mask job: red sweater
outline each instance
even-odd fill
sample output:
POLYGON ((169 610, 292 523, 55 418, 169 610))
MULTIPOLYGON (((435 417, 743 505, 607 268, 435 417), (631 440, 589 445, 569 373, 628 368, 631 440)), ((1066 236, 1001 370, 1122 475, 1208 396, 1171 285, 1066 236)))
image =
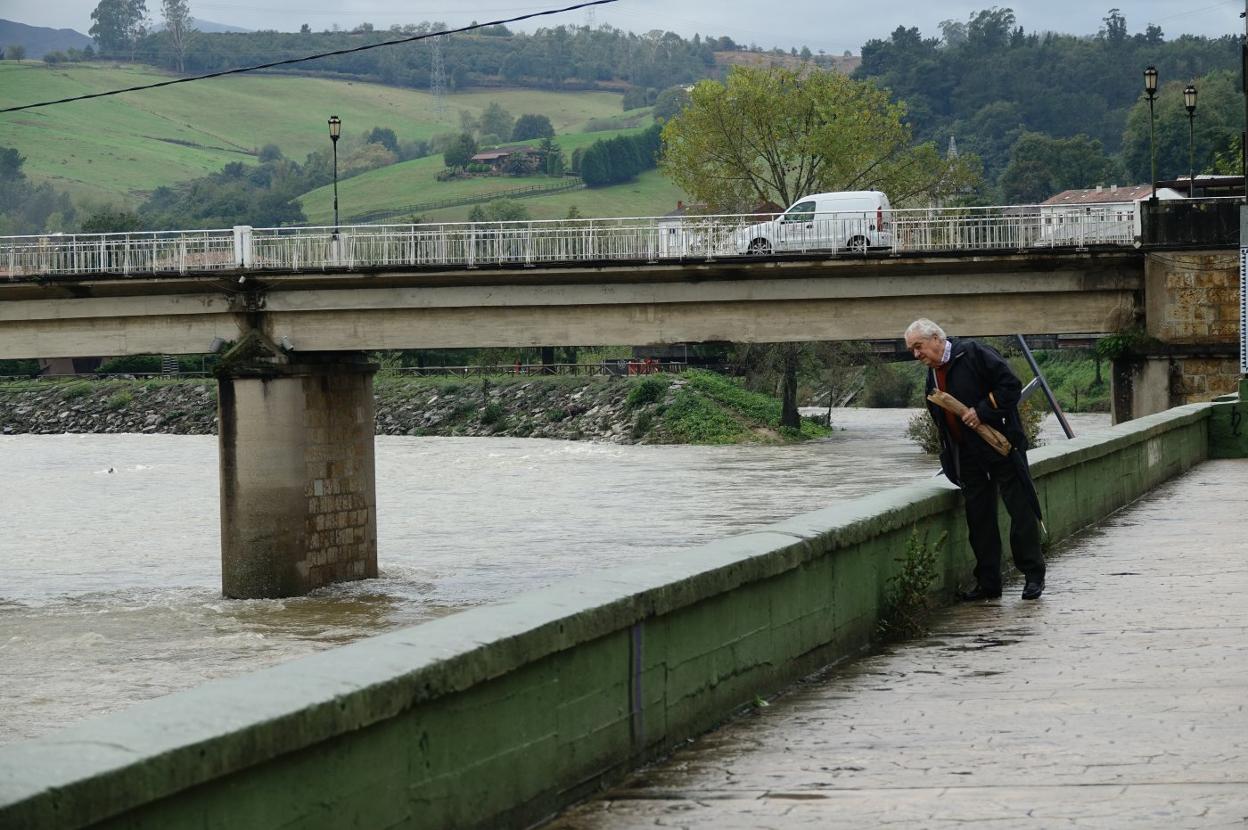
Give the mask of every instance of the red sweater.
MULTIPOLYGON (((963 425, 960 419, 951 412, 943 409, 943 413, 952 439, 957 443, 963 443, 962 428, 963 425)), ((947 376, 948 364, 942 364, 934 369, 937 387, 940 391, 946 391, 947 384, 946 380, 947 376)))

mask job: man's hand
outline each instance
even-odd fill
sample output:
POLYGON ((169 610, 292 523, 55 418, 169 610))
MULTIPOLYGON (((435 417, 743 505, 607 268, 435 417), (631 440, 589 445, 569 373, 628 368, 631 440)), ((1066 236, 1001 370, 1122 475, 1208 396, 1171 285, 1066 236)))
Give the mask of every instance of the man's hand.
POLYGON ((961 417, 964 424, 971 428, 975 428, 981 422, 976 411, 973 407, 968 407, 961 417))

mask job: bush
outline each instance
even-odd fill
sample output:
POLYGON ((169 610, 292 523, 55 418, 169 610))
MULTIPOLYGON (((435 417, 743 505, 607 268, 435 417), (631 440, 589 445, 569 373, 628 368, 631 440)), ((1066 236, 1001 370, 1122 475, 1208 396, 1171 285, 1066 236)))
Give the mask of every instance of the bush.
POLYGON ((632 427, 631 433, 631 437, 636 440, 640 440, 652 429, 654 421, 654 416, 652 412, 646 411, 639 414, 632 427))
MULTIPOLYGON (((940 451, 939 435, 935 424, 925 408, 912 416, 907 425, 905 436, 918 445, 925 452, 932 455, 938 455, 940 451)), ((1020 409, 1020 416, 1029 447, 1034 448, 1040 446, 1044 443, 1039 437, 1039 432, 1047 410, 1042 406, 1037 404, 1033 398, 1024 403, 1020 409)))
POLYGON ((938 577, 937 562, 937 553, 944 545, 947 535, 943 533, 930 547, 920 540, 916 529, 908 540, 905 557, 894 560, 901 564, 901 570, 887 581, 886 597, 878 628, 879 634, 886 639, 895 640, 924 635, 927 630, 927 620, 932 609, 931 590, 938 577))
POLYGON ((159 374, 162 370, 161 355, 127 355, 106 360, 98 367, 97 372, 104 374, 122 374, 126 373, 147 374, 159 374))
POLYGON ((492 425, 501 423, 504 420, 505 412, 503 405, 497 402, 491 402, 482 411, 480 418, 480 422, 485 425, 492 425))
POLYGON ((106 403, 106 407, 110 410, 114 411, 122 409, 129 405, 133 399, 132 394, 128 391, 121 391, 111 396, 106 403))
POLYGON ((636 408, 660 401, 665 395, 670 383, 666 377, 650 376, 639 381, 629 392, 626 401, 626 406, 631 409, 636 408))

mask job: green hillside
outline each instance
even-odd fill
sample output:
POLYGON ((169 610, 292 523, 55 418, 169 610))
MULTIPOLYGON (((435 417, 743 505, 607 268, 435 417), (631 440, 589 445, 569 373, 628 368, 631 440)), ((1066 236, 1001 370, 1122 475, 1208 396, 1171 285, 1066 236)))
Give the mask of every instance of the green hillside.
MULTIPOLYGON (((372 211, 395 209, 447 200, 488 195, 530 186, 556 186, 564 180, 541 176, 524 177, 488 176, 442 182, 437 181, 437 174, 445 168, 443 158, 439 155, 409 161, 374 170, 339 182, 340 219, 346 223, 352 216, 372 211)), ((582 214, 588 216, 650 215, 669 212, 682 197, 678 188, 653 171, 630 183, 592 190, 576 190, 541 196, 526 197, 523 203, 534 218, 564 218, 570 205, 576 205, 582 214)), ((310 224, 332 223, 332 185, 313 190, 300 199, 310 224)), ((641 130, 619 130, 559 135, 557 141, 566 154, 600 140, 641 130)), ((417 212, 431 220, 458 221, 466 219, 471 205, 437 210, 423 209, 417 212)))
MULTIPOLYGON (((24 170, 33 179, 47 181, 76 195, 111 201, 136 202, 145 191, 210 173, 233 161, 251 161, 258 148, 275 143, 287 155, 300 161, 308 152, 328 146, 326 119, 332 113, 343 117, 344 142, 378 125, 392 128, 401 140, 423 139, 458 128, 461 109, 478 116, 495 100, 517 117, 528 112, 546 114, 559 132, 579 131, 589 119, 620 116, 620 94, 601 92, 558 93, 527 89, 476 91, 448 96, 444 117, 437 118, 429 93, 377 85, 319 78, 263 75, 243 75, 8 114, 0 117, 0 146, 16 147, 27 159, 24 170)), ((48 66, 0 61, 0 106, 9 106, 161 81, 170 77, 148 67, 97 63, 48 66)))
MULTIPOLYGON (((678 200, 687 198, 671 181, 654 169, 641 174, 635 181, 602 188, 574 190, 525 198, 520 201, 534 220, 561 219, 567 216, 569 208, 575 206, 582 217, 661 216, 675 209, 678 200)), ((470 207, 456 207, 422 213, 426 220, 445 222, 466 221, 470 207)))

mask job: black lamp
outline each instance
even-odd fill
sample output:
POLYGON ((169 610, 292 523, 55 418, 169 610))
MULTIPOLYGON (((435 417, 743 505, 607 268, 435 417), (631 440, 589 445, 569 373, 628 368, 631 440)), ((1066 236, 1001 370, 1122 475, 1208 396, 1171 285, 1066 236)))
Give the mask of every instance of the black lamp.
POLYGON ((1183 91, 1184 103, 1189 119, 1189 198, 1194 198, 1194 118, 1197 102, 1197 90, 1193 84, 1188 84, 1183 91))
POLYGON ((338 236, 339 214, 337 179, 337 157, 336 146, 341 133, 341 119, 336 115, 332 115, 328 120, 329 133, 333 147, 333 189, 334 197, 333 201, 334 219, 334 237, 338 236))
POLYGON ((1157 177, 1156 166, 1155 136, 1154 121, 1154 101, 1156 96, 1158 81, 1158 72, 1154 66, 1149 66, 1144 70, 1145 86, 1145 92, 1149 104, 1150 120, 1150 148, 1152 191, 1151 201, 1156 201, 1156 181, 1157 177))

